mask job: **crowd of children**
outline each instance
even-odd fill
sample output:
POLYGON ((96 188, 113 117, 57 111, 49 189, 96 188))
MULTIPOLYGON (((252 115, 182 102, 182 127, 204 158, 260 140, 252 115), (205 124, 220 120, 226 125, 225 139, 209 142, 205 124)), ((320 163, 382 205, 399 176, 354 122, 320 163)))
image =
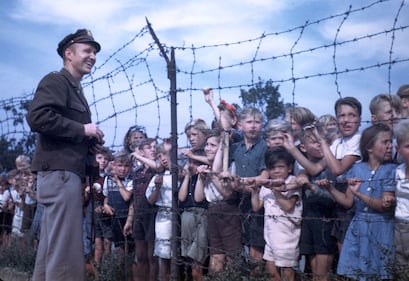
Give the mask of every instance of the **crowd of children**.
MULTIPOLYGON (((295 106, 287 109, 285 118, 265 121, 257 108, 244 108, 239 111, 223 100, 216 104, 211 89, 204 89, 204 98, 213 110, 214 120, 210 126, 202 118, 191 120, 184 129, 190 146, 182 150, 177 163, 171 163, 172 142, 168 139, 159 140, 147 137, 144 127, 132 126, 125 135, 123 149, 115 153, 106 147, 98 151, 95 158, 99 169, 98 173, 84 182, 83 206, 84 212, 84 252, 93 273, 98 274, 93 265, 98 265, 115 249, 123 259, 126 248, 131 244, 134 255, 132 267, 132 280, 170 280, 172 256, 180 255, 185 280, 203 280, 204 275, 213 276, 227 268, 234 268, 238 261, 248 265, 248 276, 270 280, 295 280, 298 273, 303 271, 315 280, 331 280, 332 276, 338 275, 355 280, 389 280, 401 274, 409 274, 409 141, 409 124, 408 115, 409 85, 403 85, 396 95, 379 94, 370 103, 371 124, 360 132, 362 110, 361 103, 354 97, 344 97, 337 100, 334 106, 334 113, 316 117, 307 107, 295 106), (173 193, 172 167, 178 167, 178 193, 173 193), (174 253, 170 243, 176 239, 180 242, 180 253, 174 253), (175 238, 173 229, 175 218, 180 224, 180 233, 175 238), (172 202, 175 197, 179 206, 176 211, 172 202)), ((35 175, 30 172, 30 158, 20 155, 16 160, 16 168, 0 180, 0 245, 10 245, 11 237, 35 243, 38 239, 41 205, 36 203, 35 175)))

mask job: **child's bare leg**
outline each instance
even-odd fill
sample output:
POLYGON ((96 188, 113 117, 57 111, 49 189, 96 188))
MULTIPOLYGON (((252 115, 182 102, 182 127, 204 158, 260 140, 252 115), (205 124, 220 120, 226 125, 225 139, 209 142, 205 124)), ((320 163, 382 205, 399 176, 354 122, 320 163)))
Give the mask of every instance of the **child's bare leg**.
POLYGON ((226 257, 224 254, 214 254, 210 256, 209 271, 212 273, 218 272, 223 270, 226 257))
POLYGON ((281 277, 282 277, 281 280, 284 281, 294 281, 295 279, 295 272, 293 268, 287 267, 283 267, 281 271, 282 272, 281 277))
POLYGON ((273 281, 279 281, 281 280, 280 273, 279 273, 277 268, 274 262, 275 261, 266 261, 265 268, 267 273, 270 275, 268 280, 273 281))
POLYGON ((334 257, 333 255, 314 255, 311 259, 311 267, 313 275, 314 280, 317 281, 328 281, 329 279, 329 274, 332 268, 332 265, 334 257))
POLYGON ((201 281, 203 276, 203 272, 202 265, 199 263, 195 261, 193 261, 192 268, 192 277, 193 281, 201 281))
POLYGON ((102 238, 96 236, 94 244, 95 248, 94 253, 94 260, 96 264, 99 264, 101 261, 103 253, 103 245, 102 238))

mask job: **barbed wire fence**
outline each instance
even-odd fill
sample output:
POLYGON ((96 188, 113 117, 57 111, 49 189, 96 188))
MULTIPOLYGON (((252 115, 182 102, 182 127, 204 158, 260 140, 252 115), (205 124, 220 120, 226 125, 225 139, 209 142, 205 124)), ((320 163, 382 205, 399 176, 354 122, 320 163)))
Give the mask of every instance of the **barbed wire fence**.
MULTIPOLYGON (((92 73, 83 79, 83 87, 93 115, 93 119, 105 133, 105 141, 107 146, 116 151, 122 148, 124 135, 129 127, 137 124, 145 127, 148 135, 159 139, 174 136, 175 144, 179 147, 188 145, 183 130, 185 124, 195 118, 202 118, 210 122, 213 118, 211 108, 205 104, 202 92, 203 87, 212 87, 220 98, 240 104, 239 97, 240 90, 254 87, 259 77, 272 80, 273 84, 280 86, 280 91, 285 101, 304 106, 316 103, 316 110, 325 113, 331 113, 334 102, 339 97, 354 96, 362 102, 359 92, 350 91, 360 80, 372 78, 384 80, 386 92, 391 95, 399 80, 395 76, 407 78, 407 71, 409 63, 408 43, 409 33, 408 6, 405 0, 379 0, 360 6, 350 5, 340 12, 323 18, 307 20, 304 24, 279 31, 262 33, 258 36, 245 40, 198 46, 168 46, 165 41, 158 45, 152 35, 149 24, 140 29, 132 39, 125 43, 113 53, 98 63, 92 73), (360 33, 351 31, 350 23, 360 17, 371 15, 375 9, 393 9, 393 16, 386 18, 383 26, 360 33), (169 64, 164 55, 174 52, 176 81, 175 80, 177 102, 171 107, 171 83, 168 79, 169 75, 169 64), (333 36, 328 35, 320 41, 309 40, 309 34, 321 30, 331 29, 333 36), (368 46, 377 45, 378 56, 374 59, 366 54, 368 46), (349 55, 359 53, 365 58, 357 64, 355 60, 350 60, 349 55), (176 122, 176 131, 172 132, 172 121, 176 122), (311 68, 311 64, 319 64, 320 68, 311 68), (172 109, 176 111, 176 116, 171 118, 172 109), (325 85, 324 90, 320 90, 321 85, 325 85)), ((21 113, 23 106, 32 99, 34 93, 28 93, 23 96, 0 100, 0 130, 1 138, 7 140, 17 140, 29 136, 30 130, 21 113)), ((363 119, 362 123, 370 123, 369 119, 363 119)))

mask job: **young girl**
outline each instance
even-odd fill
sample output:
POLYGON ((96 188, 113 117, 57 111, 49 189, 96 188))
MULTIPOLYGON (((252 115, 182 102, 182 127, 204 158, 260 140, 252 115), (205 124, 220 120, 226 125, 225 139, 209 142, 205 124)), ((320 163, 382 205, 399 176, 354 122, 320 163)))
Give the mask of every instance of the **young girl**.
MULTIPOLYGON (((182 212, 181 217, 181 254, 189 264, 191 269, 192 281, 203 280, 203 267, 208 256, 208 246, 207 227, 208 223, 207 218, 207 202, 196 202, 194 199, 194 194, 198 177, 197 167, 204 164, 206 164, 196 160, 190 159, 183 169, 184 178, 178 192, 179 207, 182 212)), ((205 157, 205 153, 203 148, 192 148, 191 152, 194 155, 205 157)), ((189 270, 188 266, 185 270, 189 270)))
POLYGON ((123 144, 123 149, 129 153, 131 153, 133 152, 132 145, 135 141, 147 138, 147 133, 146 135, 145 127, 136 125, 130 127, 124 137, 123 144))
POLYGON ((348 172, 346 176, 348 180, 348 187, 345 193, 339 191, 327 180, 320 180, 316 183, 327 188, 336 201, 346 208, 350 208, 355 204, 355 214, 348 227, 340 255, 337 272, 350 278, 362 280, 372 280, 391 279, 394 260, 393 233, 393 222, 395 199, 395 187, 394 176, 396 165, 390 163, 392 152, 392 132, 388 125, 381 123, 377 123, 364 130, 361 137, 360 147, 362 162, 354 164, 348 172))
POLYGON ((265 156, 266 169, 269 175, 270 183, 268 186, 262 186, 261 189, 256 188, 252 193, 251 201, 254 212, 264 207, 265 211, 264 220, 264 236, 266 243, 263 258, 266 262, 266 270, 271 276, 270 280, 294 280, 295 274, 293 268, 298 266, 299 252, 299 241, 301 230, 301 215, 302 211, 301 196, 301 188, 293 188, 296 183, 296 177, 291 175, 294 160, 290 154, 282 146, 267 149, 265 156), (286 191, 281 190, 287 190, 287 185, 291 185, 290 190, 286 191), (277 267, 282 268, 281 275, 277 267))
POLYGON ((170 171, 171 167, 171 162, 170 155, 172 147, 168 140, 166 140, 157 146, 157 156, 162 166, 165 170, 163 174, 159 174, 152 178, 146 190, 145 195, 150 204, 157 205, 158 209, 155 219, 155 231, 154 254, 159 258, 160 280, 169 280, 170 274, 171 259, 172 255, 171 249, 172 229, 172 218, 173 214, 172 209, 172 176, 170 171))
POLYGON ((140 156, 139 160, 143 163, 143 168, 136 170, 134 174, 133 202, 130 206, 126 223, 124 227, 124 235, 132 234, 135 244, 135 261, 132 266, 133 268, 133 281, 153 281, 157 280, 157 274, 158 266, 157 257, 153 255, 154 250, 155 236, 155 219, 157 211, 157 207, 153 204, 149 203, 145 195, 146 191, 151 180, 157 172, 156 167, 161 166, 156 161, 156 151, 157 143, 155 139, 151 138, 147 138, 140 141, 138 149, 132 154, 140 156))
MULTIPOLYGON (((230 262, 234 258, 238 256, 242 250, 241 239, 241 225, 237 200, 235 200, 235 193, 231 188, 229 184, 221 179, 224 175, 219 175, 208 165, 202 165, 197 168, 199 175, 196 185, 194 197, 196 202, 200 202, 206 199, 209 203, 208 208, 208 231, 210 260, 209 269, 210 273, 214 273, 223 270, 226 261, 230 262)), ((212 165, 216 158, 219 157, 218 162, 222 154, 222 149, 220 133, 216 131, 210 132, 206 141, 205 150, 206 156, 212 165)))

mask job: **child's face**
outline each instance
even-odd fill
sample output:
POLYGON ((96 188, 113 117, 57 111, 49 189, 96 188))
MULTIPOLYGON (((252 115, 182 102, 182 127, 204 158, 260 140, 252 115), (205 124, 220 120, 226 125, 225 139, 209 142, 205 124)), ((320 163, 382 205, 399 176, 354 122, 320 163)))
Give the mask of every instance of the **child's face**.
POLYGON ((360 125, 361 119, 359 115, 358 110, 348 105, 340 105, 337 109, 336 115, 339 129, 339 131, 342 137, 348 137, 354 135, 358 130, 360 125))
POLYGON ((161 164, 165 169, 169 169, 170 167, 170 154, 169 152, 165 153, 161 152, 163 153, 158 153, 158 158, 161 164))
POLYGON ((272 179, 286 179, 291 172, 292 170, 292 166, 287 164, 284 160, 278 160, 273 166, 271 169, 268 169, 269 177, 272 179))
POLYGON ((386 101, 381 101, 379 105, 379 108, 377 112, 371 115, 371 118, 372 122, 380 122, 385 124, 392 128, 392 126, 397 125, 398 122, 400 117, 400 113, 399 113, 392 107, 390 102, 386 101))
POLYGON ((131 144, 138 140, 144 139, 145 137, 145 136, 142 132, 138 131, 133 132, 129 137, 128 140, 128 144, 131 144))
POLYGON ((206 157, 211 161, 213 161, 215 157, 217 151, 219 147, 219 138, 217 137, 211 137, 207 139, 206 144, 204 149, 206 154, 206 157))
POLYGON ((9 177, 7 180, 10 185, 14 186, 16 181, 16 176, 11 176, 13 177, 9 177))
POLYGON ((151 144, 145 145, 140 150, 140 152, 142 156, 147 158, 151 160, 157 159, 156 158, 156 142, 152 142, 151 144))
POLYGON ((109 160, 107 156, 103 154, 98 153, 97 155, 96 153, 96 161, 99 165, 99 170, 101 171, 103 170, 108 166, 109 160))
POLYGON ((187 132, 187 136, 190 143, 192 147, 199 147, 203 146, 206 140, 206 137, 203 132, 194 128, 190 128, 187 132))
POLYGON ((302 129, 300 124, 296 122, 296 120, 292 117, 290 113, 287 113, 285 117, 285 120, 291 124, 291 133, 294 139, 294 140, 298 140, 301 130, 302 129))
POLYGON ((17 170, 21 171, 24 170, 28 169, 29 165, 29 164, 23 161, 17 161, 15 162, 17 170))
POLYGON ((397 147, 397 151, 401 156, 406 164, 407 167, 409 167, 409 139, 405 139, 405 140, 399 143, 398 143, 397 147))
POLYGON ((303 141, 300 146, 300 149, 307 154, 307 158, 313 160, 319 160, 323 158, 324 156, 322 148, 320 142, 312 135, 304 137, 303 141))
POLYGON ((227 110, 221 110, 220 113, 222 127, 225 129, 227 129, 231 128, 235 126, 237 122, 237 118, 233 117, 231 112, 227 110))
POLYGON ((336 120, 334 119, 335 120, 330 120, 329 122, 325 124, 325 129, 326 131, 330 131, 336 129, 337 129, 338 125, 336 120))
POLYGON ((270 148, 279 146, 283 145, 284 139, 284 133, 280 131, 273 131, 275 132, 270 132, 265 140, 268 147, 270 148))
POLYGON ((392 136, 391 132, 381 132, 376 135, 376 139, 372 147, 367 149, 370 158, 372 157, 371 156, 380 163, 387 162, 385 161, 390 161, 392 156, 392 136))
POLYGON ((120 178, 124 178, 129 174, 130 168, 130 163, 124 162, 120 162, 114 161, 113 164, 113 170, 114 174, 118 176, 120 178))
POLYGON ((258 138, 260 134, 262 127, 262 121, 260 117, 255 115, 249 115, 239 122, 239 126, 240 128, 243 133, 244 138, 251 140, 254 140, 258 138))

